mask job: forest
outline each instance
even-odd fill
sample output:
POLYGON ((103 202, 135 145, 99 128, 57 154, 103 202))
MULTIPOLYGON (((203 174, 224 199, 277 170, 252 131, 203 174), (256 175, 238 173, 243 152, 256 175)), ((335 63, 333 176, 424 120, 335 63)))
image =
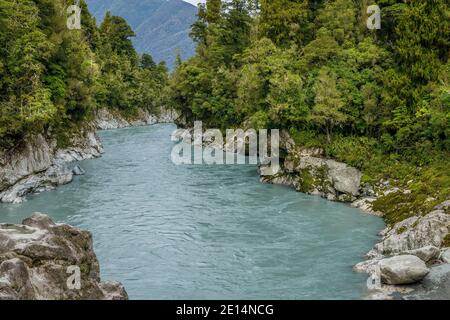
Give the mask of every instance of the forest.
POLYGON ((96 108, 105 107, 115 109, 125 114, 132 114, 139 108, 154 109, 161 104, 159 92, 166 84, 168 76, 164 63, 156 64, 149 54, 138 55, 132 45, 130 38, 134 36, 134 32, 123 18, 107 14, 104 20, 98 25, 89 12, 84 0, 80 2, 81 12, 81 30, 72 30, 67 28, 67 3, 63 0, 0 0, 0 148, 7 149, 14 147, 28 135, 41 131, 59 138, 60 143, 64 143, 64 138, 70 130, 75 130, 93 118, 96 108))
POLYGON ((186 116, 187 122, 202 120, 210 127, 227 128, 270 128, 287 129, 299 145, 323 148, 327 156, 338 159, 363 170, 365 182, 374 182, 381 178, 393 178, 404 184, 411 179, 423 182, 411 187, 421 195, 414 205, 424 202, 424 197, 442 198, 448 196, 450 181, 448 173, 450 144, 450 7, 447 0, 419 0, 415 1, 379 0, 376 4, 381 8, 381 29, 369 29, 367 7, 375 3, 365 0, 335 0, 325 1, 303 0, 233 0, 229 1, 209 0, 199 8, 198 19, 193 26, 191 35, 197 44, 196 56, 184 62, 179 61, 170 82, 169 104, 186 116))
POLYGON ((414 192, 388 202, 409 202, 415 207, 447 198, 450 189, 449 164, 450 142, 450 6, 447 0, 380 0, 376 3, 381 10, 381 29, 367 28, 368 6, 375 4, 367 0, 208 0, 198 7, 197 21, 192 25, 191 36, 196 44, 196 54, 187 60, 177 59, 175 71, 170 76, 164 63, 155 64, 150 54, 137 55, 130 39, 136 34, 123 18, 108 14, 100 24, 90 15, 85 1, 81 1, 81 30, 67 29, 66 0, 0 0, 0 148, 5 149, 15 147, 29 135, 40 131, 58 137, 58 142, 64 146, 67 134, 92 120, 97 108, 109 108, 131 116, 141 107, 156 112, 162 106, 175 109, 191 124, 196 120, 202 120, 207 128, 259 128, 287 130, 299 146, 323 148, 325 156, 342 161, 363 171, 363 183, 374 183, 383 179, 391 179, 401 186, 414 181, 408 188, 414 192))

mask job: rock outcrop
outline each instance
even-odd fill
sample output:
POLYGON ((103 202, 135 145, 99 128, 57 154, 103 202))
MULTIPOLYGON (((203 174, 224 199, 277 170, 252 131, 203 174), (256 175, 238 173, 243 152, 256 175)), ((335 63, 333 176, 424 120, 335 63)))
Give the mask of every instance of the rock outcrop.
POLYGON ((314 195, 319 195, 330 200, 344 202, 351 202, 356 200, 361 194, 361 180, 362 174, 359 170, 344 163, 329 159, 323 158, 323 151, 319 148, 304 148, 296 146, 289 134, 283 131, 280 135, 280 147, 285 151, 286 155, 282 162, 282 170, 277 174, 273 176, 266 176, 261 178, 262 182, 287 185, 295 188, 299 191, 314 195))
POLYGON ((415 285, 411 286, 411 292, 405 294, 401 294, 399 298, 406 300, 450 300, 450 264, 442 264, 431 268, 427 276, 419 283, 415 285))
POLYGON ((441 252, 441 250, 434 246, 430 245, 422 248, 411 250, 406 251, 401 254, 412 255, 413 255, 419 258, 426 263, 432 263, 440 258, 441 252))
POLYGON ((48 300, 111 299, 128 299, 127 293, 121 284, 117 282, 100 282, 100 275, 99 264, 93 249, 92 237, 89 232, 64 224, 55 224, 46 214, 35 213, 29 218, 24 220, 22 225, 0 224, 0 299, 44 299, 48 300))
POLYGON ((435 206, 435 210, 424 216, 415 216, 402 221, 380 232, 382 239, 367 255, 368 260, 358 263, 353 269, 358 272, 366 272, 372 276, 380 270, 382 282, 386 283, 370 296, 374 299, 390 299, 394 298, 409 299, 416 299, 428 297, 435 299, 450 299, 450 291, 446 291, 450 286, 450 269, 442 265, 450 263, 449 249, 444 247, 446 238, 450 233, 450 217, 447 207, 442 205, 435 206), (424 268, 428 269, 428 274, 424 268), (405 284, 414 284, 408 286, 405 284))
POLYGON ((380 269, 381 279, 382 283, 389 284, 397 285, 402 284, 410 284, 415 283, 423 279, 430 271, 427 267, 425 263, 419 258, 413 255, 400 255, 389 258, 383 259, 378 264, 380 269))
POLYGON ((104 130, 138 126, 150 125, 158 123, 169 123, 173 122, 178 118, 178 114, 174 111, 161 108, 157 114, 153 114, 146 110, 139 110, 137 115, 136 115, 130 119, 125 119, 123 116, 116 112, 114 112, 105 108, 97 110, 96 115, 95 124, 97 129, 104 130))
POLYGON ((152 124, 173 122, 178 116, 175 111, 168 111, 161 109, 157 116, 141 109, 133 120, 126 120, 118 114, 114 114, 105 108, 97 111, 96 119, 93 124, 88 125, 72 136, 68 144, 69 148, 58 148, 56 139, 39 134, 25 138, 24 143, 15 149, 0 153, 0 202, 15 203, 24 202, 26 195, 43 192, 72 181, 74 175, 80 175, 84 173, 80 166, 70 166, 71 162, 100 157, 103 151, 100 141, 95 133, 95 129, 109 129, 152 124))
POLYGON ((103 151, 100 141, 91 127, 72 137, 70 143, 71 147, 62 149, 57 147, 56 139, 47 138, 40 134, 27 138, 25 143, 21 146, 7 152, 0 153, 0 202, 18 203, 23 201, 26 195, 33 193, 39 193, 67 183, 71 182, 73 178, 73 173, 69 164, 70 162, 99 157, 103 151))
POLYGON ((415 216, 402 221, 396 224, 392 228, 387 228, 381 232, 382 241, 375 245, 374 249, 368 253, 368 257, 373 258, 381 256, 400 254, 406 251, 419 249, 428 246, 441 247, 443 240, 450 232, 450 215, 441 210, 436 210, 422 217, 415 216))

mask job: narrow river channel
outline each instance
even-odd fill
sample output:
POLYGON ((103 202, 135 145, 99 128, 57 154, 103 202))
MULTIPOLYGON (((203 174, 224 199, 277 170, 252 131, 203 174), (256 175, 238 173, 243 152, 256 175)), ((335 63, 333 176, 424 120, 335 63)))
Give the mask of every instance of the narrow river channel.
POLYGON ((169 160, 173 144, 169 136, 175 128, 172 124, 99 132, 106 151, 102 158, 80 162, 87 174, 75 178, 73 183, 33 197, 21 205, 0 204, 0 222, 18 223, 34 211, 47 212, 57 222, 66 223, 92 231, 94 239, 95 251, 100 261, 103 280, 114 279, 123 282, 131 299, 358 299, 364 294, 366 276, 352 272, 352 265, 360 261, 377 240, 377 233, 383 226, 382 220, 345 205, 298 193, 286 187, 260 184, 256 166, 176 166, 169 160))

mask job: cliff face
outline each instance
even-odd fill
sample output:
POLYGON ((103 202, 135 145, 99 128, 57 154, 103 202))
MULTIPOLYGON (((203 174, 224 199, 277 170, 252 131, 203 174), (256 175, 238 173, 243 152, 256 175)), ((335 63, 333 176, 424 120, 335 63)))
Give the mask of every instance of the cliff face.
POLYGON ((84 129, 78 134, 72 137, 70 143, 71 147, 63 149, 57 148, 56 139, 47 137, 42 134, 28 137, 21 146, 15 149, 0 153, 0 202, 18 203, 23 201, 26 194, 42 192, 72 181, 74 172, 69 163, 75 161, 99 157, 103 151, 101 144, 93 129, 84 129))
POLYGON ((158 123, 171 123, 175 121, 178 117, 177 111, 169 110, 164 108, 160 108, 157 113, 151 113, 146 110, 139 110, 137 115, 130 118, 126 118, 122 115, 116 112, 103 108, 96 111, 95 127, 100 130, 116 129, 120 128, 141 126, 157 124, 158 123))
POLYGON ((127 293, 121 284, 117 282, 100 282, 100 275, 99 264, 93 249, 92 237, 89 232, 63 224, 55 224, 46 214, 34 213, 31 217, 24 220, 22 225, 0 224, 0 299, 13 299, 78 300, 82 299, 109 300, 123 300, 128 299, 127 293))

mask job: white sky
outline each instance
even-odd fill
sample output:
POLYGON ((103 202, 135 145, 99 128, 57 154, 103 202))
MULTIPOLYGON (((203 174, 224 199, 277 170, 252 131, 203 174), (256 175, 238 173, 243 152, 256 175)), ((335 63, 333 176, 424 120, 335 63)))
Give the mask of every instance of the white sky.
POLYGON ((188 2, 196 6, 198 3, 203 3, 207 0, 184 0, 182 1, 188 2))

